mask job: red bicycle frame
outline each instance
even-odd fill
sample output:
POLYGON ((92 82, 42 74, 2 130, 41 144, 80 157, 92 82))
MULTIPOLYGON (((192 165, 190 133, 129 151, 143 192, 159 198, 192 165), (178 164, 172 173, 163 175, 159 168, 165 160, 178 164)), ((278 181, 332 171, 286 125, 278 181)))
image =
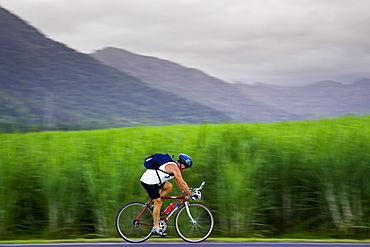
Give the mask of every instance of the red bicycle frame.
MULTIPOLYGON (((180 201, 176 204, 172 210, 172 211, 162 220, 166 222, 172 215, 181 205, 187 201, 186 198, 186 196, 162 196, 161 199, 180 199, 180 201)), ((151 199, 149 199, 146 203, 144 208, 143 209, 140 213, 135 220, 141 225, 154 225, 152 224, 139 222, 141 217, 144 213, 149 207, 153 200, 151 199)))

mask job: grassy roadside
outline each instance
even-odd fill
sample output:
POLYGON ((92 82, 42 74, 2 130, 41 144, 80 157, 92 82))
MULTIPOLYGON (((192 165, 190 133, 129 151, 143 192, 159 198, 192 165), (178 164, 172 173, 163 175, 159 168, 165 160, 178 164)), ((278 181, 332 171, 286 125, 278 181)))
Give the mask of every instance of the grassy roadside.
MULTIPOLYGON (((208 238, 205 242, 321 242, 352 243, 370 243, 370 239, 361 240, 349 239, 313 239, 279 238, 208 238)), ((106 242, 104 243, 111 242, 125 242, 122 238, 89 239, 78 238, 76 239, 67 239, 45 240, 4 240, 0 241, 0 244, 15 244, 48 243, 87 243, 106 242)), ((161 238, 153 237, 145 242, 181 242, 184 241, 180 238, 161 238)))

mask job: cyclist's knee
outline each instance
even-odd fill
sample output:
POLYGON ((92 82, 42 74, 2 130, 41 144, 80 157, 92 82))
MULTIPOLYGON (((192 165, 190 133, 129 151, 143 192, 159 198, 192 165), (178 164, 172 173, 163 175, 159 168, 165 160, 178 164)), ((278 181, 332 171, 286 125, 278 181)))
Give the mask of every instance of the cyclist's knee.
POLYGON ((167 191, 171 191, 173 186, 172 187, 172 183, 166 181, 165 185, 164 185, 163 189, 167 191))
POLYGON ((156 198, 158 199, 153 199, 153 202, 155 206, 160 206, 161 207, 163 203, 161 198, 156 198))

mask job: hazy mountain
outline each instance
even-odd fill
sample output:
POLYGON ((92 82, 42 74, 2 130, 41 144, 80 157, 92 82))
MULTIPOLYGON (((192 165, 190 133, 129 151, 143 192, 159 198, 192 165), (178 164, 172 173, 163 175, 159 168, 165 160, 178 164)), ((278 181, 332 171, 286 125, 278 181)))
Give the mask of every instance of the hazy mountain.
POLYGON ((182 123, 221 122, 230 120, 222 113, 213 109, 167 92, 156 89, 138 79, 103 64, 88 55, 79 53, 62 44, 49 39, 34 28, 6 10, 0 7, 0 24, 1 28, 0 43, 0 123, 16 121, 20 120, 30 125, 64 123, 71 123, 93 128, 104 125, 115 127, 139 125, 156 125, 182 123))
POLYGON ((170 92, 225 113, 232 118, 244 122, 270 122, 291 119, 297 119, 298 117, 283 110, 258 102, 247 96, 240 93, 238 89, 234 87, 230 84, 213 77, 207 75, 199 70, 182 66, 173 62, 153 57, 140 55, 116 48, 105 48, 94 53, 92 56, 102 62, 132 76, 139 78, 153 87, 170 92))
POLYGON ((355 87, 361 89, 370 90, 370 79, 366 78, 365 78, 358 80, 353 83, 352 86, 353 87, 355 87))
POLYGON ((236 85, 239 91, 258 102, 270 105, 294 114, 301 115, 307 118, 335 117, 347 114, 370 114, 370 79, 361 79, 351 84, 347 84, 331 81, 325 81, 319 82, 306 86, 294 87, 278 86, 263 84, 246 85, 240 84, 236 85))
POLYGON ((251 85, 245 84, 230 84, 213 77, 209 76, 198 70, 192 68, 188 68, 172 62, 153 57, 139 55, 117 48, 106 48, 93 53, 93 57, 106 64, 139 78, 154 87, 174 93, 223 112, 234 119, 244 122, 268 122, 284 120, 311 119, 323 117, 334 117, 349 114, 370 114, 370 79, 362 79, 351 84, 346 84, 330 81, 325 81, 306 86, 295 87, 279 86, 260 83, 251 85))

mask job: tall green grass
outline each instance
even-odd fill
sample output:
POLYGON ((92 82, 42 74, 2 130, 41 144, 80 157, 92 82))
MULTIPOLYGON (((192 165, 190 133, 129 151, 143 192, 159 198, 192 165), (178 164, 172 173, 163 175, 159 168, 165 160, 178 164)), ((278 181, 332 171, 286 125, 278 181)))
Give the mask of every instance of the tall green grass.
MULTIPOLYGON (((173 154, 186 153, 193 157, 194 167, 184 172, 183 176, 190 186, 195 187, 205 180, 202 202, 211 208, 216 220, 215 234, 232 237, 277 236, 281 234, 314 231, 333 233, 337 236, 368 236, 370 224, 370 117, 345 116, 341 118, 310 121, 263 124, 182 125, 162 127, 143 127, 103 130, 68 132, 51 132, 20 134, 0 134, 0 239, 25 238, 60 238, 82 236, 116 237, 114 218, 120 207, 131 201, 147 201, 147 195, 138 180, 144 171, 143 159, 152 153, 161 152, 173 154)), ((178 194, 179 190, 174 188, 172 195, 178 194)))

